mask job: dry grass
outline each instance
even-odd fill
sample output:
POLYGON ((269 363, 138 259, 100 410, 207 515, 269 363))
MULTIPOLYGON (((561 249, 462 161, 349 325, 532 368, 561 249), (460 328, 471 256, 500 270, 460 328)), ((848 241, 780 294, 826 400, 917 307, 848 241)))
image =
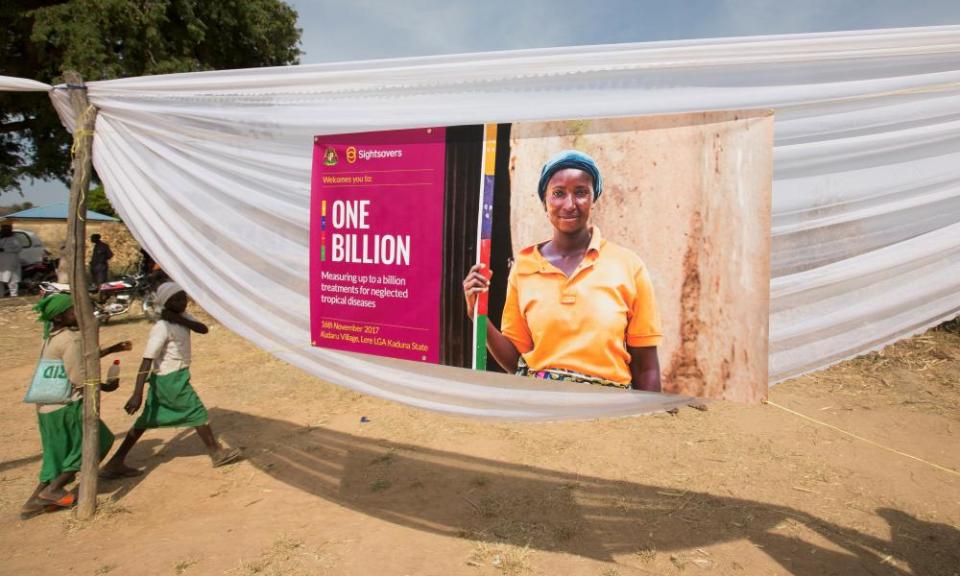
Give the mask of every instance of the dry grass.
POLYGON ((174 565, 174 570, 176 575, 179 576, 183 574, 192 566, 199 562, 199 558, 189 558, 191 559, 182 560, 178 562, 174 565))
POLYGON ((394 450, 390 450, 384 454, 375 458, 371 460, 371 465, 381 465, 388 466, 394 462, 396 454, 394 450))
POLYGON ((656 549, 652 547, 646 547, 641 549, 634 553, 637 559, 644 563, 648 563, 654 561, 656 557, 657 553, 656 549))
POLYGON ((701 549, 697 549, 691 552, 685 552, 671 555, 670 560, 678 569, 683 570, 691 565, 704 570, 709 570, 714 567, 715 563, 708 552, 701 549))
POLYGON ((490 481, 487 477, 481 476, 473 477, 470 482, 473 486, 478 488, 482 488, 488 485, 490 481))
POLYGON ((820 372, 802 377, 797 381, 807 381, 824 390, 833 402, 822 409, 846 409, 873 404, 876 398, 882 396, 888 406, 904 406, 913 411, 947 416, 960 414, 960 403, 957 393, 960 382, 960 370, 957 362, 960 357, 960 317, 942 324, 926 333, 888 346, 879 351, 868 353, 820 372))
POLYGON ((521 547, 509 544, 499 543, 478 542, 466 564, 473 566, 491 566, 508 576, 517 576, 531 572, 532 568, 530 562, 531 552, 528 546, 521 547))
POLYGON ((225 573, 237 576, 312 576, 325 573, 336 564, 336 556, 319 549, 311 549, 301 539, 285 534, 278 538, 254 560, 248 561, 241 559, 238 567, 225 573))
POLYGON ((943 323, 936 327, 934 330, 946 332, 960 335, 960 316, 951 320, 943 323))
POLYGON ((469 478, 467 493, 459 496, 470 508, 468 525, 460 530, 460 535, 467 538, 527 545, 537 548, 554 549, 562 546, 577 537, 582 529, 573 492, 575 487, 568 485, 558 485, 552 490, 492 488, 484 476, 469 478))
POLYGON ((121 517, 131 514, 130 509, 120 503, 114 501, 108 497, 98 497, 97 502, 96 512, 92 520, 86 521, 77 518, 75 510, 64 519, 64 531, 68 534, 72 534, 91 527, 109 525, 117 522, 121 517))
POLYGON ((552 535, 555 541, 559 543, 564 543, 574 538, 579 533, 579 528, 574 524, 566 524, 556 525, 552 527, 552 535))
POLYGON ((475 502, 469 499, 465 496, 464 498, 473 508, 479 517, 486 519, 495 518, 500 515, 505 506, 504 502, 492 496, 482 496, 475 502))

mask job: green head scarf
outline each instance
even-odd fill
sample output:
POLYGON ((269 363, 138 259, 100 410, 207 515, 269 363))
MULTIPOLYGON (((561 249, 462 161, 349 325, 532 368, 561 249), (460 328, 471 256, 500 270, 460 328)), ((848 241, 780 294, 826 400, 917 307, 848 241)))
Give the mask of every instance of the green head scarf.
POLYGON ((52 320, 73 307, 73 302, 72 297, 68 294, 59 293, 46 296, 42 299, 32 309, 38 313, 38 317, 37 321, 44 323, 43 338, 49 340, 52 320))

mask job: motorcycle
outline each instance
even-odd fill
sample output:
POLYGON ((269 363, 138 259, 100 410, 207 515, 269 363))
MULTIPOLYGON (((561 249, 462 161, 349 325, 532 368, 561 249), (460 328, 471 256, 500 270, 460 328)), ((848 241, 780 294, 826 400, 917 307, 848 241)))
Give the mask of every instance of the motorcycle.
POLYGON ((51 259, 44 257, 43 259, 34 263, 22 267, 20 284, 23 292, 27 294, 36 294, 41 291, 40 284, 45 283, 54 282, 57 277, 57 269, 58 259, 51 259))
MULTIPOLYGON (((106 323, 110 318, 127 313, 135 300, 139 300, 143 315, 151 321, 155 321, 160 317, 161 311, 153 285, 148 280, 147 275, 139 274, 135 276, 127 276, 95 286, 89 288, 95 316, 101 323, 106 323)), ((70 285, 53 282, 40 282, 41 295, 57 293, 70 293, 70 285)))

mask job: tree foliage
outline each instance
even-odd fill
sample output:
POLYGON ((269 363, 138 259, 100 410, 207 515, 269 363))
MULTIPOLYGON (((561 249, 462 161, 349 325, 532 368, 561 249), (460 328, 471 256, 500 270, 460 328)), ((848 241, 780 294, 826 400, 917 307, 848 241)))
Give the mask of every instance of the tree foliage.
POLYGON ((0 216, 4 216, 29 209, 34 207, 33 203, 29 201, 25 201, 25 202, 13 204, 5 206, 0 206, 0 216))
MULTIPOLYGON (((298 63, 300 31, 296 26, 297 12, 281 0, 71 0, 67 1, 33 0, 4 0, 0 5, 0 28, 6 35, 0 37, 0 74, 56 83, 64 71, 76 70, 88 81, 166 73, 281 65, 298 63)), ((0 193, 18 189, 25 178, 66 180, 69 168, 69 136, 62 127, 45 93, 0 93, 0 193)))
POLYGON ((87 208, 92 211, 109 216, 118 217, 117 213, 106 196, 104 186, 100 185, 90 189, 87 194, 86 199, 87 208))

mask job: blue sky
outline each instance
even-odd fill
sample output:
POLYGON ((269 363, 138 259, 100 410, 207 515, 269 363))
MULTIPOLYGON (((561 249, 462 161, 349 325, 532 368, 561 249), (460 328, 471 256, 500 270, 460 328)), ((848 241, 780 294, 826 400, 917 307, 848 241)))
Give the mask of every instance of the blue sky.
MULTIPOLYGON (((579 0, 485 0, 473 1, 403 0, 287 0, 299 13, 304 64, 337 61, 533 48, 699 38, 960 24, 960 0, 905 1, 901 0, 673 0, 579 0)), ((37 204, 65 201, 68 189, 60 182, 40 182, 24 187, 24 199, 9 194, 0 201, 4 203, 29 200, 37 204)))

